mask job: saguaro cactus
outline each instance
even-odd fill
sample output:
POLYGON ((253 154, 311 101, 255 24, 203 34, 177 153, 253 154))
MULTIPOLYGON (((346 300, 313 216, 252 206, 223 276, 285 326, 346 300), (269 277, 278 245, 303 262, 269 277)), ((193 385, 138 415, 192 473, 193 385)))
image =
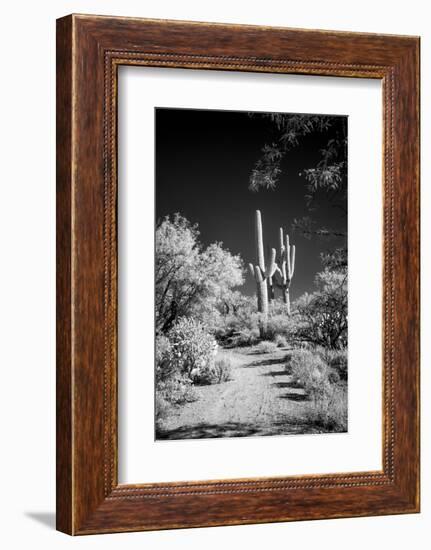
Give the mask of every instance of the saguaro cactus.
MULTIPOLYGON (((268 295, 268 299, 270 305, 275 298, 275 293, 273 277, 269 276, 267 279, 268 295)), ((266 247, 266 251, 267 257, 271 257, 271 249, 269 245, 267 243, 266 247)))
POLYGON ((287 307, 288 313, 290 316, 290 298, 289 291, 292 278, 293 278, 295 266, 295 255, 296 249, 294 244, 291 248, 288 233, 284 237, 282 228, 280 226, 279 233, 280 260, 281 268, 277 266, 276 269, 279 279, 276 283, 278 287, 282 290, 283 300, 287 307))
POLYGON ((265 266, 265 262, 263 242, 263 236, 261 214, 258 209, 255 214, 255 229, 256 255, 257 265, 249 264, 249 268, 256 281, 257 289, 257 296, 258 310, 262 315, 262 319, 260 327, 261 336, 264 337, 266 330, 268 314, 268 291, 267 280, 273 276, 277 267, 275 262, 276 258, 276 249, 271 249, 270 259, 268 267, 265 266))

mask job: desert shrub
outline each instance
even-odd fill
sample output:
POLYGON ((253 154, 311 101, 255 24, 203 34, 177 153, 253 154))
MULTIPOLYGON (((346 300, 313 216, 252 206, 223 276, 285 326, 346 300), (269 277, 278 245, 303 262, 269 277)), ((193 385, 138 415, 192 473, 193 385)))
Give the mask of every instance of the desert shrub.
POLYGON ((175 375, 171 378, 156 381, 155 404, 155 414, 156 426, 159 427, 162 425, 164 419, 169 416, 174 408, 197 400, 198 396, 196 391, 193 386, 191 381, 188 377, 175 375))
POLYGON ((260 332, 258 327, 254 327, 254 328, 242 330, 240 334, 240 339, 241 345, 254 345, 259 341, 260 337, 260 332))
POLYGON ((254 331, 259 331, 259 326, 261 318, 261 314, 255 311, 253 312, 247 312, 246 310, 242 310, 236 314, 230 314, 225 317, 226 325, 225 330, 231 333, 239 332, 247 330, 251 332, 254 331))
POLYGON ((339 373, 335 370, 331 370, 328 375, 328 379, 331 384, 337 384, 339 381, 340 383, 340 377, 339 373))
POLYGON ((175 366, 171 359, 172 348, 171 344, 169 340, 165 335, 159 335, 156 337, 155 350, 156 380, 156 381, 165 380, 173 375, 175 371, 175 366))
POLYGON ((259 340, 260 336, 258 328, 253 329, 245 328, 243 330, 233 333, 225 342, 231 347, 237 347, 250 346, 256 344, 259 340))
POLYGON ((155 357, 156 369, 155 415, 158 426, 170 413, 174 407, 179 406, 197 399, 197 394, 192 385, 191 381, 186 374, 179 372, 177 363, 172 360, 172 344, 166 336, 158 335, 156 339, 155 357))
POLYGON ((198 385, 209 385, 217 383, 217 376, 214 364, 210 364, 212 365, 207 365, 199 369, 196 369, 190 374, 193 384, 198 385))
POLYGON ((289 354, 287 367, 294 380, 303 387, 313 404, 306 412, 307 421, 322 428, 333 431, 345 431, 347 427, 347 390, 345 384, 339 384, 336 373, 323 359, 319 352, 306 350, 296 350, 289 354))
POLYGON ((280 334, 277 334, 275 337, 274 342, 276 345, 276 346, 280 348, 285 347, 288 345, 288 341, 287 341, 286 337, 280 334))
POLYGON ((323 381, 327 381, 328 367, 319 354, 313 352, 308 350, 296 350, 289 354, 288 368, 295 381, 301 384, 308 393, 313 393, 314 389, 318 387, 323 381))
POLYGON ((321 428, 337 432, 343 432, 347 431, 347 387, 343 384, 330 384, 328 389, 322 398, 315 400, 315 408, 309 412, 309 420, 321 428))
POLYGON ((157 335, 156 340, 156 362, 159 363, 166 359, 169 354, 171 350, 171 346, 170 343, 169 338, 163 335, 157 335))
POLYGON ((164 336, 158 336, 156 340, 156 389, 160 403, 159 407, 162 412, 166 407, 165 401, 170 405, 181 405, 196 398, 196 393, 192 385, 203 385, 220 383, 231 379, 232 361, 231 357, 226 355, 216 358, 218 346, 213 336, 207 334, 207 327, 200 322, 192 319, 182 318, 174 326, 169 333, 168 338, 164 336))
POLYGON ((232 331, 234 332, 243 327, 252 328, 253 320, 251 324, 250 323, 251 316, 257 312, 256 301, 254 297, 244 295, 239 290, 231 290, 222 294, 215 306, 221 317, 218 330, 227 332, 232 331))
POLYGON ((334 369, 342 380, 347 380, 348 374, 348 364, 347 349, 343 349, 341 350, 328 350, 327 357, 327 361, 330 367, 334 369))
POLYGON ((342 349, 338 350, 330 349, 319 346, 315 347, 316 351, 332 370, 335 376, 333 378, 338 376, 338 380, 347 381, 347 371, 348 363, 347 348, 342 349))
MULTIPOLYGON (((217 340, 228 343, 232 345, 254 345, 260 338, 260 327, 263 321, 262 315, 256 311, 256 306, 247 302, 247 308, 245 305, 230 313, 222 316, 218 327, 214 332, 217 340)), ((278 335, 282 336, 289 341, 295 341, 298 330, 298 322, 301 320, 297 314, 289 316, 287 313, 286 305, 276 300, 271 304, 268 318, 265 322, 266 327, 265 334, 265 340, 275 340, 278 335)))
POLYGON ((232 380, 232 361, 230 357, 226 356, 219 357, 212 364, 205 367, 194 373, 193 380, 194 384, 204 385, 217 384, 232 380))
POLYGON ((187 318, 181 318, 173 327, 169 333, 170 349, 170 359, 172 363, 172 369, 179 374, 186 375, 193 379, 192 373, 204 368, 210 366, 213 361, 217 349, 217 345, 213 337, 207 333, 206 327, 200 322, 196 320, 187 318))
POLYGON ((204 305, 194 308, 191 317, 198 320, 205 326, 208 333, 213 335, 222 341, 229 333, 229 328, 226 323, 226 318, 220 313, 216 307, 212 307, 205 303, 204 305))
POLYGON ((317 274, 315 280, 317 291, 311 294, 306 293, 295 302, 295 308, 299 318, 297 334, 299 338, 330 349, 342 349, 346 347, 348 335, 347 298, 347 274, 343 272, 336 272, 327 269, 317 274))
POLYGON ((155 398, 155 414, 156 426, 160 426, 162 421, 167 417, 172 409, 172 405, 168 401, 164 395, 158 391, 156 391, 155 398))
POLYGON ((296 347, 300 350, 315 350, 320 347, 311 342, 305 341, 297 341, 296 343, 296 347))
POLYGON ((193 388, 192 381, 188 378, 184 376, 177 376, 165 381, 160 381, 157 385, 157 390, 156 392, 159 398, 163 399, 168 403, 172 405, 182 405, 188 402, 194 402, 197 398, 197 394, 195 389, 193 388))
POLYGON ((277 344, 271 341, 267 341, 265 340, 261 342, 257 345, 256 351, 259 353, 265 354, 266 353, 272 353, 278 350, 277 345, 277 344))
POLYGON ((229 381, 233 379, 233 362, 230 356, 225 355, 216 359, 214 365, 214 369, 216 373, 218 383, 229 381))
POLYGON ((275 340, 276 336, 279 335, 283 336, 289 340, 295 339, 298 328, 298 317, 295 312, 291 315, 288 314, 287 307, 284 303, 276 300, 271 303, 269 311, 269 317, 267 322, 266 335, 267 339, 275 340))
POLYGON ((252 329, 252 323, 250 323, 250 318, 246 320, 242 318, 242 315, 238 315, 233 313, 229 313, 220 317, 221 320, 214 333, 217 340, 224 343, 229 343, 236 340, 243 331, 246 336, 252 329))

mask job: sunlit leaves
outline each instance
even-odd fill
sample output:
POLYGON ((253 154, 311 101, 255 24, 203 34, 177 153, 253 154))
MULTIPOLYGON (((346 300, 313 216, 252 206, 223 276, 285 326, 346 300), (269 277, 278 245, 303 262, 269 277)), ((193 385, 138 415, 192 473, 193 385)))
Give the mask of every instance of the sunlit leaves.
POLYGON ((192 224, 180 214, 176 214, 172 218, 167 217, 159 223, 156 229, 156 254, 155 271, 156 293, 155 300, 156 304, 156 330, 165 334, 179 317, 190 315, 194 309, 202 304, 206 307, 213 307, 214 303, 229 292, 233 288, 243 283, 243 265, 240 256, 232 255, 221 243, 215 242, 204 248, 199 241, 199 232, 197 226, 192 224))
POLYGON ((347 273, 326 269, 316 275, 315 282, 317 289, 314 293, 301 296, 294 304, 301 318, 303 323, 299 331, 300 336, 305 340, 334 349, 347 347, 348 313, 348 292, 347 273))
POLYGON ((339 247, 332 251, 327 251, 320 254, 321 260, 324 267, 330 270, 336 271, 340 271, 344 272, 347 270, 348 260, 347 252, 347 248, 343 247, 339 247))
POLYGON ((324 238, 341 237, 345 238, 348 234, 344 231, 331 229, 324 226, 318 226, 315 220, 308 216, 305 216, 301 218, 295 218, 291 225, 293 231, 298 231, 306 238, 310 239, 315 236, 324 238))
POLYGON ((250 178, 249 189, 253 191, 257 191, 261 188, 270 189, 275 189, 279 174, 281 173, 280 164, 284 154, 282 150, 274 143, 270 145, 265 145, 262 150, 262 157, 257 162, 251 174, 250 178))
MULTIPOLYGON (((259 116, 270 120, 275 127, 278 133, 277 139, 270 144, 266 143, 262 149, 261 156, 256 162, 249 179, 249 189, 255 192, 261 189, 274 189, 278 182, 281 171, 281 162, 286 153, 298 146, 301 138, 314 132, 322 133, 330 131, 333 124, 333 117, 326 115, 293 114, 273 113, 262 113, 258 115, 250 113, 250 116, 259 116)), ((331 191, 336 191, 340 189, 345 181, 347 170, 346 160, 347 156, 347 137, 343 136, 330 137, 325 148, 320 150, 321 158, 316 167, 306 168, 299 174, 306 178, 307 183, 306 196, 307 204, 311 206, 314 194, 320 189, 327 189, 331 191)))
POLYGON ((334 191, 339 190, 342 184, 344 175, 345 166, 345 162, 339 162, 331 165, 328 165, 324 163, 320 164, 315 168, 304 169, 302 173, 305 177, 308 183, 308 191, 310 196, 320 189, 326 189, 334 191))

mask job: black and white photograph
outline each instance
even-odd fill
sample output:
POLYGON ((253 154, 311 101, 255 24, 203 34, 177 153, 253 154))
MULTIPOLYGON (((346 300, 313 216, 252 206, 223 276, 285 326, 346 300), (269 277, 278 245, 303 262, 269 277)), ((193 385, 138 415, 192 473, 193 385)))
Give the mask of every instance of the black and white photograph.
POLYGON ((159 108, 155 109, 156 155, 155 303, 155 440, 195 439, 346 432, 348 428, 347 399, 348 369, 347 161, 348 117, 320 114, 251 112, 159 108))
POLYGON ((342 0, 256 3, 156 0, 61 0, 37 3, 19 0, 2 4, 3 82, 0 91, 2 111, 2 288, 2 455, 1 541, 4 549, 70 550, 74 538, 80 550, 142 550, 239 550, 289 546, 298 550, 360 550, 382 546, 395 550, 428 547, 431 516, 430 435, 431 333, 431 189, 431 163, 419 161, 431 147, 430 80, 431 32, 428 3, 419 0, 349 3, 342 0))

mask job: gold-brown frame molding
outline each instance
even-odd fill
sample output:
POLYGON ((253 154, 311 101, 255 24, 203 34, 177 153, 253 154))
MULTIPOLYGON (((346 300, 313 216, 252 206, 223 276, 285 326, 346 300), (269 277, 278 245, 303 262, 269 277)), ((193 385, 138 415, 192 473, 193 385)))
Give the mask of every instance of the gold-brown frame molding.
POLYGON ((417 512, 419 508, 419 38, 409 37, 246 26, 72 15, 57 21, 57 529, 70 534, 78 534, 386 514, 417 512), (384 167, 383 176, 384 211, 383 315, 383 471, 251 479, 129 485, 118 484, 117 397, 117 80, 119 65, 204 69, 382 79, 383 87, 384 167))

